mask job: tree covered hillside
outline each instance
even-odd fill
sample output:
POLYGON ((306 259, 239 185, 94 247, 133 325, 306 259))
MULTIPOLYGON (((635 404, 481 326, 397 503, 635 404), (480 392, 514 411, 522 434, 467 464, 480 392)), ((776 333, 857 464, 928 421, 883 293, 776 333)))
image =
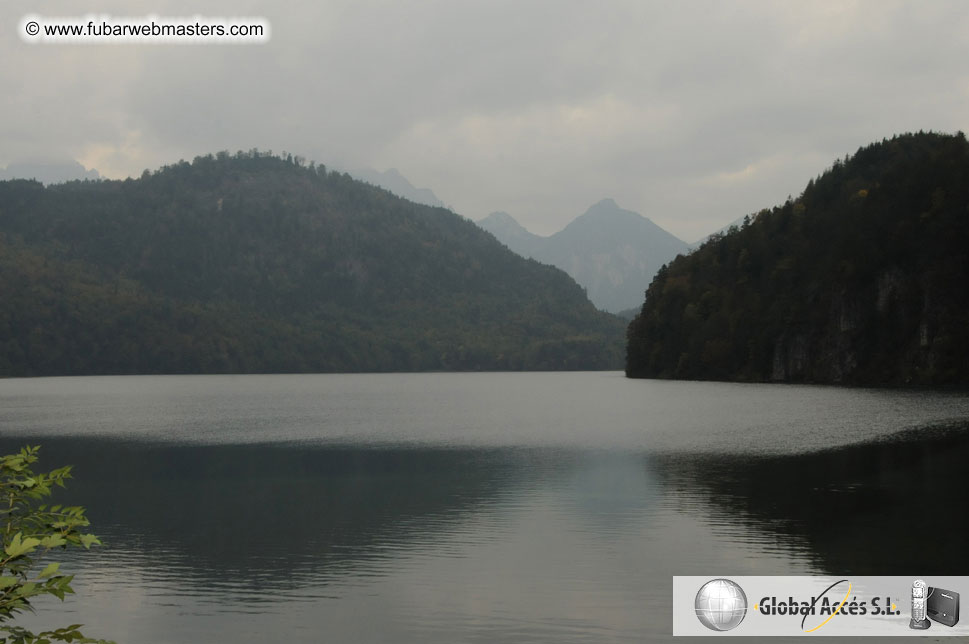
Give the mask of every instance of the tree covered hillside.
POLYGON ((969 146, 963 134, 918 133, 900 136, 864 147, 808 184, 801 197, 747 219, 742 227, 713 238, 696 251, 663 268, 649 287, 642 310, 628 328, 627 367, 628 376, 728 380, 827 382, 862 384, 969 384, 969 146))
POLYGON ((124 181, 74 182, 47 187, 32 181, 0 181, 0 375, 519 369, 615 369, 621 362, 621 322, 594 309, 579 286, 559 270, 517 257, 473 224, 448 210, 410 203, 385 191, 317 166, 254 152, 201 157, 124 181))

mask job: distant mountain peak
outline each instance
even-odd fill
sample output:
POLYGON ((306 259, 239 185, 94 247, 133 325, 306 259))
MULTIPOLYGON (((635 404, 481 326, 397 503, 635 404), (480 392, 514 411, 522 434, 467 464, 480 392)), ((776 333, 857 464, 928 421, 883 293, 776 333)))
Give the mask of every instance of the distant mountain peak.
POLYGON ((513 216, 506 212, 502 211, 494 211, 479 221, 488 221, 488 220, 505 223, 510 223, 521 226, 513 216))
POLYGON ((589 211, 596 210, 611 209, 616 210, 620 209, 618 205, 613 198, 605 198, 589 207, 589 211))
POLYGON ((583 234, 593 238, 602 240, 602 243, 612 243, 616 239, 625 236, 637 236, 642 235, 664 237, 686 245, 648 218, 636 212, 622 208, 612 198, 606 198, 592 205, 581 215, 575 219, 555 235, 583 234))
POLYGON ((576 221, 585 217, 601 218, 605 217, 620 220, 639 220, 650 221, 648 218, 636 212, 623 208, 617 204, 615 200, 611 198, 606 198, 597 202, 589 207, 586 212, 575 220, 576 221))
POLYGON ((504 231, 518 235, 534 235, 523 226, 511 215, 503 211, 497 211, 491 213, 484 218, 478 221, 478 225, 495 234, 492 228, 499 228, 504 231))
POLYGON ((638 213, 621 208, 612 198, 605 198, 594 204, 560 231, 548 237, 534 235, 521 226, 511 215, 503 212, 492 213, 477 223, 518 254, 551 264, 564 270, 586 289, 591 300, 601 309, 616 312, 640 306, 643 293, 659 267, 686 250, 686 244, 638 213))

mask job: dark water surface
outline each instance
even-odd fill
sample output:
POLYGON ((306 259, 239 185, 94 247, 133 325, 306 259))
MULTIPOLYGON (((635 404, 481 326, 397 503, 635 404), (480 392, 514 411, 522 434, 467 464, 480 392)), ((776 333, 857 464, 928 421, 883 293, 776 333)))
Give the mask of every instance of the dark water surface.
POLYGON ((483 374, 69 378, 0 381, 0 446, 5 454, 27 442, 43 444, 42 466, 75 465, 75 480, 59 500, 83 503, 106 547, 62 558, 79 594, 64 603, 44 600, 26 624, 48 627, 83 621, 86 632, 126 642, 659 642, 672 640, 670 594, 673 575, 852 574, 969 575, 964 513, 969 504, 969 396, 945 393, 627 380, 615 373, 483 374), (926 555, 928 541, 932 552, 955 552, 948 560, 926 555))

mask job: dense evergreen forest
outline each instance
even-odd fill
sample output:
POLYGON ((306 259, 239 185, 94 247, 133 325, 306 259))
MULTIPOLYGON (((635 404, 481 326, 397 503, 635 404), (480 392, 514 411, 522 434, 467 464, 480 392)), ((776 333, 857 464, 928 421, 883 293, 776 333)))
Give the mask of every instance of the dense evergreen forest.
POLYGON ((594 308, 580 287, 561 271, 515 255, 474 224, 445 209, 414 204, 375 187, 297 159, 253 152, 200 157, 125 181, 78 181, 47 187, 35 181, 0 181, 0 375, 293 372, 621 368, 623 322, 594 308))
POLYGON ((929 133, 907 134, 864 147, 810 182, 800 197, 745 219, 744 224, 712 239, 690 255, 678 258, 660 270, 647 292, 642 309, 627 330, 627 375, 635 377, 868 384, 969 384, 969 145, 961 132, 956 135, 929 133))

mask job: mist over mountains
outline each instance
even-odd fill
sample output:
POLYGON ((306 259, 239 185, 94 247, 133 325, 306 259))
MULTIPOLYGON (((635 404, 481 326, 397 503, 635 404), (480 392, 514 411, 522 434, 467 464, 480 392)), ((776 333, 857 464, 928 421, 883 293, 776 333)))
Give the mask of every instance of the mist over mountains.
POLYGON ((520 225, 511 215, 503 212, 494 213, 476 223, 516 253, 561 268, 585 288, 591 301, 600 309, 616 313, 641 306, 644 292, 660 267, 688 249, 688 245, 638 213, 620 208, 612 199, 605 199, 595 204, 560 231, 548 237, 533 234, 520 225))

